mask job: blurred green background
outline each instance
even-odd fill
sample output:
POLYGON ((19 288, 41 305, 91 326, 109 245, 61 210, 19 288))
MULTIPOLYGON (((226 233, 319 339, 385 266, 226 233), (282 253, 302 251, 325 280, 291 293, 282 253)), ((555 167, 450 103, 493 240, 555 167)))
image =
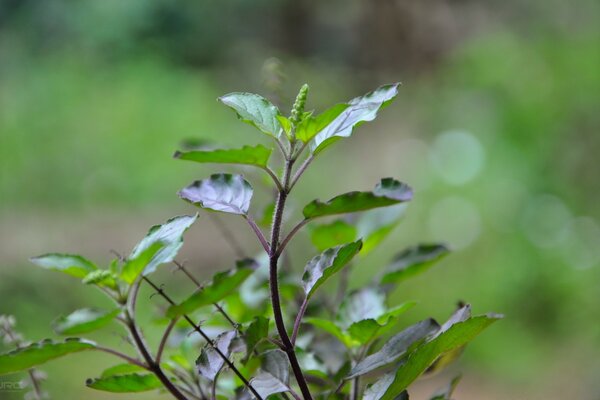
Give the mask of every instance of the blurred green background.
MULTIPOLYGON (((503 312, 507 317, 475 341, 451 373, 416 384, 415 399, 458 370, 465 376, 455 395, 456 399, 600 399, 600 142, 600 5, 597 1, 351 0, 325 2, 276 0, 232 1, 0 0, 0 312, 17 315, 20 330, 32 341, 51 336, 50 323, 57 316, 85 305, 101 305, 102 301, 68 278, 32 267, 27 257, 51 251, 75 252, 105 263, 111 258, 110 249, 127 253, 152 225, 174 215, 195 212, 175 196, 177 189, 218 169, 174 161, 170 156, 187 139, 204 139, 230 146, 267 141, 214 100, 228 91, 252 91, 273 97, 286 110, 302 82, 310 83, 309 107, 317 110, 361 94, 381 84, 399 80, 404 83, 396 102, 375 122, 362 126, 351 139, 340 142, 314 163, 295 193, 293 221, 304 203, 316 197, 325 199, 344 191, 370 188, 382 176, 394 176, 412 185, 417 193, 401 224, 380 250, 355 267, 352 280, 357 285, 403 247, 423 241, 448 241, 456 251, 433 270, 401 287, 396 298, 420 301, 409 318, 419 319, 429 315, 444 320, 459 299, 473 303, 475 312, 503 312), (278 64, 284 76, 272 72, 278 64)), ((84 388, 84 381, 111 364, 107 356, 84 354, 47 364, 49 392, 59 399, 99 399, 135 397, 107 395, 84 388)), ((235 256, 203 213, 199 223, 189 232, 182 256, 201 277, 232 264, 235 256)), ((245 224, 227 216, 221 220, 236 232, 248 253, 259 251, 245 224)), ((311 257, 306 234, 295 241, 296 268, 311 257)), ((116 327, 93 337, 126 349, 116 327)), ((166 270, 158 277, 176 291, 178 279, 166 270)), ((248 169, 245 174, 259 186, 262 176, 248 169)), ((0 399, 22 398, 22 393, 2 393, 0 399)))

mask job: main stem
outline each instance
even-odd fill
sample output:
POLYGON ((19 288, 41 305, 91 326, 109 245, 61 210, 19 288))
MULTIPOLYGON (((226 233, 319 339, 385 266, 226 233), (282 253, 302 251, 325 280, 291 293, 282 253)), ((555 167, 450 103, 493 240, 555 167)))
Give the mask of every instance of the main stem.
POLYGON ((309 390, 307 382, 303 374, 296 355, 294 346, 286 330, 281 307, 278 282, 278 263, 280 255, 278 249, 284 208, 289 191, 291 170, 293 166, 293 161, 286 159, 282 187, 279 191, 275 208, 270 241, 271 244, 269 254, 271 300, 276 327, 283 344, 283 349, 286 353, 289 359, 294 374, 303 396, 305 400, 312 400, 312 396, 309 390))

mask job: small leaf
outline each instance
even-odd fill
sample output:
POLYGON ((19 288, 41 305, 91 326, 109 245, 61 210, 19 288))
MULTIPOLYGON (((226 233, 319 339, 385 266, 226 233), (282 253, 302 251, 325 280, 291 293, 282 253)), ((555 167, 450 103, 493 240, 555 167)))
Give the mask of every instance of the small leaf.
POLYGON ((244 338, 246 345, 247 356, 250 356, 257 344, 262 340, 268 337, 269 323, 269 319, 265 317, 261 316, 256 316, 245 331, 244 338))
POLYGON ((183 199, 199 207, 215 211, 244 215, 248 213, 251 198, 253 194, 253 190, 251 186, 241 175, 223 174, 214 174, 208 179, 196 181, 179 192, 178 195, 183 199))
POLYGON ((357 237, 357 231, 355 227, 341 220, 337 220, 331 223, 318 225, 311 227, 310 236, 312 242, 319 251, 323 251, 330 248, 354 241, 357 237))
POLYGON ((67 316, 59 317, 53 324, 53 328, 56 333, 64 335, 72 335, 90 332, 101 328, 110 323, 120 312, 118 309, 109 311, 89 308, 83 308, 75 311, 67 316))
POLYGON ((358 363, 351 371, 347 378, 350 379, 370 372, 396 361, 401 357, 406 354, 409 349, 416 343, 422 340, 426 337, 433 334, 441 328, 433 319, 428 319, 411 326, 399 333, 395 335, 387 341, 379 351, 368 356, 358 363))
POLYGON ((200 163, 220 163, 233 164, 252 165, 262 168, 266 167, 273 150, 261 145, 257 145, 253 147, 249 146, 244 146, 238 149, 212 149, 188 151, 175 153, 174 157, 183 160, 188 160, 200 163))
POLYGON ((68 354, 88 350, 92 350, 96 348, 95 342, 74 338, 70 338, 62 342, 54 342, 50 340, 46 340, 2 354, 0 354, 0 375, 26 370, 38 365, 46 363, 48 361, 61 357, 68 354))
POLYGON ((313 116, 309 116, 301 121, 298 125, 296 131, 296 138, 305 143, 309 142, 312 138, 335 120, 341 113, 350 106, 347 104, 337 104, 320 114, 314 117, 313 116))
POLYGON ((260 95, 250 93, 234 92, 218 98, 222 103, 236 111, 237 115, 241 120, 254 126, 264 133, 274 137, 279 137, 282 127, 278 119, 280 112, 276 106, 260 95))
POLYGON ((248 259, 238 262, 236 268, 215 274, 211 282, 185 300, 181 304, 172 306, 167 311, 167 317, 172 318, 195 311, 198 308, 216 303, 220 301, 232 293, 252 274, 256 267, 256 263, 252 260, 248 259))
MULTIPOLYGON (((202 350, 200 355, 196 361, 197 370, 200 375, 213 382, 225 363, 225 361, 211 345, 207 344, 202 350)), ((215 339, 214 344, 227 358, 231 352, 231 348, 233 340, 236 336, 236 330, 228 331, 221 334, 215 339)))
POLYGON ((145 372, 146 369, 134 364, 122 363, 106 369, 101 373, 101 378, 106 378, 115 375, 121 375, 140 372, 145 372))
POLYGON ((95 264, 81 256, 68 254, 51 253, 32 258, 30 259, 34 264, 47 269, 59 271, 78 278, 84 278, 89 273, 97 269, 95 264))
POLYGON ((451 400, 451 397, 456 387, 462 378, 460 374, 451 380, 451 381, 446 387, 440 390, 433 395, 430 400, 451 400))
POLYGON ((190 216, 185 215, 172 218, 161 225, 156 225, 150 228, 145 238, 137 244, 128 259, 135 258, 155 243, 162 243, 163 248, 158 251, 146 267, 144 271, 144 276, 154 272, 159 265, 171 262, 174 260, 179 250, 183 244, 183 235, 197 219, 198 215, 190 216))
POLYGON ((425 271, 435 263, 449 253, 449 249, 444 244, 422 244, 407 249, 398 254, 394 259, 391 265, 386 268, 380 282, 383 284, 398 283, 425 271))
POLYGON ((93 271, 89 273, 82 279, 82 283, 90 285, 95 285, 112 289, 117 289, 116 275, 112 271, 108 270, 102 270, 98 269, 93 271))
POLYGON ((401 365, 395 373, 394 380, 386 390, 382 400, 391 400, 405 389, 416 379, 440 356, 455 349, 463 346, 472 340, 487 327, 503 317, 495 314, 490 314, 473 317, 450 326, 447 330, 442 332, 437 336, 424 344, 416 348, 414 352, 409 355, 405 363, 401 365))
POLYGON ((384 207, 408 201, 412 199, 412 190, 409 186, 391 178, 384 178, 376 186, 372 192, 351 192, 337 196, 325 203, 315 200, 307 205, 303 210, 303 215, 308 219, 324 216, 349 213, 368 210, 380 207, 384 207))
POLYGON ((342 327, 346 328, 359 321, 372 318, 376 319, 386 313, 385 300, 385 294, 382 289, 374 287, 365 287, 351 293, 342 303, 336 319, 342 327))
POLYGON ((130 373, 132 374, 115 375, 92 379, 87 380, 86 385, 90 388, 103 391, 117 393, 134 393, 154 390, 162 387, 162 383, 154 374, 148 373, 143 374, 137 373, 130 373))
POLYGON ((289 139, 291 136, 292 126, 292 122, 286 117, 282 115, 278 115, 277 118, 282 128, 288 137, 289 139))
MULTIPOLYGON (((376 382, 368 387, 365 391, 363 396, 363 400, 380 400, 384 395, 386 391, 392 383, 394 379, 394 373, 390 373, 385 375, 376 382)), ((407 391, 402 391, 399 395, 394 398, 394 400, 408 400, 409 398, 407 391)))
POLYGON ((123 281, 129 284, 133 284, 135 281, 150 264, 156 255, 158 255, 159 251, 164 248, 164 244, 160 242, 155 242, 150 245, 150 247, 145 248, 142 252, 138 253, 136 257, 130 258, 124 263, 120 276, 123 281))
POLYGON ((360 253, 363 256, 369 253, 387 237, 397 225, 401 218, 406 208, 406 204, 399 204, 393 206, 366 211, 359 216, 356 222, 356 228, 358 232, 358 237, 362 238, 363 242, 363 247, 360 253))
POLYGON ((352 99, 344 110, 323 129, 316 134, 311 144, 311 152, 316 155, 333 143, 341 138, 351 136, 354 128, 362 123, 374 120, 379 109, 384 107, 390 103, 395 97, 398 91, 399 83, 381 86, 375 90, 363 96, 352 99))
POLYGON ((362 243, 360 240, 343 246, 339 246, 327 250, 321 254, 315 257, 306 265, 302 279, 304 291, 308 300, 320 286, 328 279, 344 267, 360 250, 362 243))
POLYGON ((380 336, 386 334, 394 325, 398 321, 398 317, 417 304, 414 302, 406 302, 387 311, 382 315, 377 318, 370 318, 355 322, 348 328, 348 333, 355 339, 363 345, 368 343, 380 336))
POLYGON ((341 328, 333 322, 328 320, 319 318, 309 317, 310 318, 305 318, 303 322, 310 324, 316 327, 321 329, 337 338, 341 342, 347 347, 350 348, 360 344, 356 341, 348 334, 341 328))

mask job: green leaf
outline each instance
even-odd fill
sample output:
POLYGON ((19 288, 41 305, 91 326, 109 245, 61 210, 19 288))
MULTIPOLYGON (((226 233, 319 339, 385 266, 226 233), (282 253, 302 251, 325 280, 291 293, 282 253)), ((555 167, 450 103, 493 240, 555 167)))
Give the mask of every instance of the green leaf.
POLYGON ((382 289, 374 287, 366 287, 352 292, 341 304, 337 317, 337 321, 341 327, 348 328, 354 323, 367 319, 377 319, 386 313, 385 298, 385 294, 382 289))
POLYGON ((256 267, 255 260, 246 259, 238 262, 236 268, 215 274, 211 282, 185 300, 181 304, 172 306, 167 311, 167 317, 172 318, 192 312, 201 307, 217 303, 232 293, 252 274, 256 267))
POLYGON ((233 164, 252 165, 262 168, 266 168, 273 149, 271 149, 261 145, 257 145, 253 147, 249 146, 244 146, 238 149, 215 149, 197 150, 180 152, 176 152, 174 157, 183 160, 188 160, 200 163, 220 163, 233 164))
POLYGON ((393 380, 381 398, 383 400, 389 400, 393 399, 404 390, 428 368, 437 358, 446 353, 463 346, 472 340, 487 327, 503 317, 495 314, 480 315, 452 325, 446 330, 442 329, 434 338, 419 347, 412 353, 408 357, 405 363, 400 366, 396 372, 393 380))
POLYGON ((148 266, 153 259, 164 246, 160 241, 152 244, 141 252, 136 257, 128 259, 123 266, 120 277, 123 281, 129 284, 133 284, 140 275, 148 266))
POLYGON ((51 253, 32 258, 29 260, 39 266, 46 269, 59 271, 77 278, 84 278, 89 273, 97 269, 95 264, 81 256, 68 254, 51 253))
POLYGON ((335 120, 339 115, 350 106, 347 104, 338 104, 316 116, 308 116, 299 123, 296 129, 296 138, 305 143, 309 142, 312 138, 335 120))
POLYGON ((357 237, 357 231, 355 227, 341 220, 336 220, 331 223, 318 225, 310 228, 310 238, 312 242, 319 251, 323 251, 330 248, 354 241, 357 237))
POLYGON ((350 192, 335 197, 325 203, 315 200, 308 204, 303 210, 304 217, 308 219, 324 216, 356 212, 368 210, 380 207, 384 207, 393 205, 411 200, 412 196, 412 189, 405 184, 391 178, 384 178, 377 184, 372 192, 350 192))
POLYGON ((76 338, 70 338, 62 342, 54 342, 48 339, 28 346, 13 350, 7 353, 0 354, 0 375, 26 370, 49 361, 63 356, 72 353, 88 350, 94 350, 96 346, 94 342, 76 338))
POLYGON ((451 381, 446 387, 440 390, 433 395, 430 400, 451 400, 451 397, 456 387, 462 378, 460 374, 451 380, 451 381))
POLYGON ((93 271, 89 273, 82 279, 82 283, 89 285, 95 285, 112 289, 117 289, 116 275, 112 271, 108 270, 102 270, 98 269, 93 271))
POLYGON ((248 356, 250 356, 257 344, 264 339, 268 337, 269 323, 269 319, 265 317, 261 316, 256 316, 245 331, 244 335, 244 339, 246 344, 246 351, 248 356))
POLYGON ((324 282, 350 262, 350 261, 360 250, 362 243, 360 240, 343 246, 339 246, 327 250, 309 261, 305 268, 302 278, 304 292, 308 300, 314 293, 324 282))
MULTIPOLYGON (((384 396, 385 392, 390 385, 394 379, 394 373, 390 373, 385 375, 378 381, 368 387, 365 391, 363 396, 363 400, 380 400, 384 396)), ((399 395, 394 398, 394 400, 408 400, 409 398, 407 391, 402 391, 399 395)))
POLYGON ((75 311, 67 316, 63 316, 54 321, 53 328, 56 333, 64 335, 72 335, 90 332, 101 328, 108 324, 119 314, 120 310, 118 309, 109 311, 89 308, 83 308, 75 311))
POLYGON ((398 254, 391 263, 385 270, 380 280, 381 284, 398 283, 425 271, 442 258, 449 253, 449 249, 443 244, 421 244, 407 249, 398 254))
POLYGON ((366 211, 359 216, 356 222, 356 228, 358 232, 358 237, 362 238, 363 242, 363 247, 360 253, 363 256, 369 253, 383 241, 392 231, 396 227, 402 216, 406 208, 406 204, 398 204, 393 206, 366 211))
POLYGON ((219 98, 222 103, 236 111, 237 115, 241 120, 254 126, 264 133, 274 137, 279 137, 282 127, 278 119, 280 112, 276 106, 260 95, 249 93, 235 92, 223 96, 219 98))
POLYGON ((304 319, 303 322, 310 324, 334 336, 347 347, 350 348, 360 344, 356 341, 347 333, 335 323, 331 321, 319 318, 310 317, 304 319))
POLYGON ((197 219, 198 215, 190 216, 185 215, 172 218, 161 225, 156 225, 150 228, 145 238, 137 244, 128 259, 135 259, 156 243, 161 243, 163 247, 155 254, 144 270, 144 276, 154 272, 159 265, 171 262, 174 260, 179 250, 183 244, 183 235, 197 219))
POLYGON ((341 138, 351 136, 353 129, 362 123, 374 120, 379 109, 388 105, 395 97, 398 91, 399 83, 384 85, 363 96, 355 98, 348 102, 348 106, 339 114, 323 129, 318 132, 311 143, 311 152, 316 155, 333 143, 341 138))
POLYGON ((355 322, 348 328, 348 333, 355 339, 363 345, 368 343, 385 334, 391 329, 398 320, 399 316, 417 304, 414 302, 406 302, 387 311, 382 315, 376 318, 370 318, 355 322))
POLYGON ((422 340, 426 337, 433 334, 441 328, 433 319, 428 319, 411 326, 399 333, 395 335, 386 342, 380 350, 368 356, 353 367, 346 379, 351 379, 358 376, 366 374, 379 368, 397 361, 401 357, 405 355, 414 344, 422 340))
MULTIPOLYGON (((440 356, 426 371, 429 374, 437 372, 449 365, 459 358, 463 353, 465 346, 460 346, 440 356)), ((459 322, 465 321, 471 317, 471 306, 467 304, 468 305, 461 305, 443 325, 440 331, 443 332, 449 329, 453 325, 459 322)))
POLYGON ((286 135, 289 139, 291 136, 292 126, 292 122, 286 117, 282 115, 278 115, 277 118, 282 128, 286 134, 286 135))
MULTIPOLYGON (((200 355, 196 361, 196 366, 199 374, 211 381, 214 381, 216 377, 224 366, 225 362, 224 360, 213 346, 207 344, 202 350, 200 355)), ((227 358, 231 351, 231 346, 237 332, 234 330, 228 331, 221 334, 214 340, 214 344, 227 358)))
POLYGON ((115 375, 122 375, 132 373, 143 372, 147 371, 147 370, 137 365, 126 363, 122 363, 106 369, 101 373, 101 378, 106 378, 115 375))
POLYGON ((251 198, 253 194, 253 190, 251 186, 241 175, 223 174, 212 174, 209 179, 196 181, 179 192, 178 195, 183 199, 199 207, 215 211, 244 215, 248 213, 251 198))
POLYGON ((272 350, 264 354, 262 365, 261 366, 263 370, 256 376, 250 382, 259 395, 265 399, 273 394, 287 392, 290 390, 289 386, 289 364, 288 359, 284 352, 280 350, 272 350))
POLYGON ((88 379, 85 384, 90 388, 103 391, 117 393, 132 393, 149 391, 161 388, 163 383, 153 374, 149 373, 142 374, 138 373, 130 373, 132 374, 115 375, 92 379, 88 379))

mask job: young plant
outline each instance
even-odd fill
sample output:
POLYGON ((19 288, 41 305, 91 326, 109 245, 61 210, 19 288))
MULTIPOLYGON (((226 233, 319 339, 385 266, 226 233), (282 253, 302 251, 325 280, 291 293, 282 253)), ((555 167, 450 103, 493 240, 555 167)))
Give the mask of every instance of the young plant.
MULTIPOLYGON (((58 341, 47 340, 0 355, 0 375, 28 370, 55 358, 79 351, 99 351, 109 353, 123 361, 86 382, 89 388, 112 392, 140 392, 162 389, 178 399, 360 399, 407 399, 407 387, 420 376, 443 368, 459 356, 466 344, 501 316, 494 314, 471 316, 471 306, 462 304, 443 325, 429 318, 408 327, 398 328, 402 315, 416 304, 412 302, 391 306, 388 299, 396 286, 424 271, 449 252, 443 244, 420 244, 399 252, 391 263, 362 287, 348 291, 348 271, 387 237, 398 223, 406 203, 413 198, 411 187, 393 178, 383 178, 372 190, 348 192, 324 202, 316 199, 305 206, 298 222, 287 230, 285 209, 292 191, 313 160, 338 141, 351 135, 357 126, 375 118, 379 110, 390 104, 397 95, 399 84, 389 84, 318 114, 304 110, 309 86, 303 85, 288 116, 284 116, 276 106, 256 93, 231 93, 218 99, 236 112, 239 118, 267 135, 281 154, 282 172, 279 177, 271 159, 273 148, 259 144, 232 149, 197 148, 175 153, 177 158, 201 163, 236 164, 263 169, 273 185, 274 205, 267 206, 268 216, 256 220, 250 211, 254 188, 242 175, 218 173, 192 183, 178 193, 182 199, 206 211, 237 215, 246 221, 265 251, 253 259, 243 256, 232 269, 218 273, 208 282, 199 282, 176 257, 187 229, 197 221, 197 215, 176 217, 152 228, 127 257, 119 256, 105 269, 78 255, 48 254, 31 259, 45 269, 60 271, 102 291, 115 302, 112 309, 83 308, 54 321, 55 333, 69 336, 89 333, 117 320, 124 328, 137 355, 126 354, 79 337, 58 341), (139 325, 135 309, 142 284, 149 285, 166 305, 160 316, 165 329, 159 342, 150 346, 139 325), (198 288, 182 301, 149 278, 161 265, 174 263, 198 288), (290 266, 288 245, 305 225, 319 254, 302 262, 306 264, 300 276, 290 266), (337 288, 329 282, 339 272, 337 288), (268 235, 263 233, 264 225, 271 227, 268 235)), ((454 380, 431 399, 448 399, 459 379, 454 380)), ((243 251, 230 231, 223 231, 240 256, 243 251)))

